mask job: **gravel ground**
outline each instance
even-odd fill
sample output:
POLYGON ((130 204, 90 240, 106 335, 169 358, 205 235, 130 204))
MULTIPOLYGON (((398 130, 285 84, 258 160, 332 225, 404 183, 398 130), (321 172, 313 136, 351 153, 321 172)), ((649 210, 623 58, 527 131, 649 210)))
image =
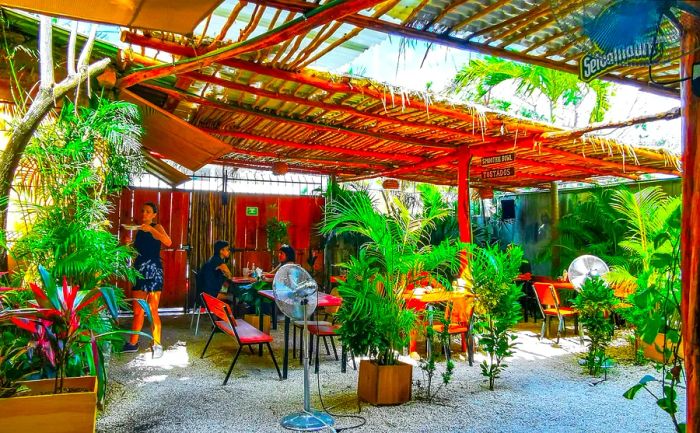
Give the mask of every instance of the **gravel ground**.
MULTIPOLYGON (((356 393, 357 373, 350 367, 345 375, 340 372, 340 363, 327 356, 321 363, 320 386, 326 407, 336 414, 361 415, 367 423, 351 432, 540 432, 674 432, 670 417, 659 409, 648 394, 641 392, 633 402, 622 397, 623 392, 645 375, 656 373, 651 366, 615 365, 606 381, 592 387, 592 378, 584 374, 576 361, 582 348, 574 337, 563 339, 558 347, 549 340, 540 341, 535 337, 539 327, 531 323, 520 325, 518 332, 518 349, 493 391, 489 391, 477 365, 483 357, 477 353, 475 366, 471 367, 462 359, 458 361, 452 382, 440 392, 441 402, 431 403, 415 400, 397 407, 374 407, 362 404, 359 414, 356 393)), ((289 380, 279 381, 269 356, 258 357, 243 351, 227 386, 221 386, 235 348, 235 341, 220 334, 215 336, 205 359, 198 358, 208 336, 206 329, 195 338, 188 328, 189 317, 174 316, 163 319, 165 355, 154 361, 149 353, 113 355, 110 365, 110 381, 106 409, 99 417, 97 431, 102 432, 285 432, 278 424, 282 416, 301 409, 303 371, 296 360, 290 360, 289 380)), ((275 352, 281 362, 282 325, 279 330, 273 331, 275 352)), ((355 425, 361 419, 337 417, 336 421, 338 430, 355 425)), ((312 376, 313 407, 320 408, 316 376, 312 376)), ((414 382, 423 380, 421 370, 415 367, 414 382)), ((685 394, 680 394, 679 405, 685 407, 685 394)), ((626 344, 623 337, 617 343, 626 344)))

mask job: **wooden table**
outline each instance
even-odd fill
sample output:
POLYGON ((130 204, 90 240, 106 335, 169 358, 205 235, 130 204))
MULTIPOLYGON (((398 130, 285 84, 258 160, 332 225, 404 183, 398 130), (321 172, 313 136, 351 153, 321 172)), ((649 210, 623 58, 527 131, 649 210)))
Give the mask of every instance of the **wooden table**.
MULTIPOLYGON (((287 379, 289 356, 288 352, 289 340, 289 333, 291 321, 290 318, 285 315, 284 334, 284 344, 283 367, 282 378, 287 379)), ((342 303, 342 298, 324 293, 318 291, 318 302, 317 307, 339 307, 342 303)), ((260 290, 257 294, 273 301, 275 300, 274 294, 273 290, 260 290)), ((344 348, 342 351, 343 357, 341 369, 345 373, 345 360, 346 356, 344 348)), ((272 310, 273 320, 276 320, 276 305, 274 305, 272 310)), ((263 322, 262 318, 263 314, 261 309, 259 322, 261 331, 263 322)), ((260 354, 262 354, 262 346, 259 349, 260 354)))

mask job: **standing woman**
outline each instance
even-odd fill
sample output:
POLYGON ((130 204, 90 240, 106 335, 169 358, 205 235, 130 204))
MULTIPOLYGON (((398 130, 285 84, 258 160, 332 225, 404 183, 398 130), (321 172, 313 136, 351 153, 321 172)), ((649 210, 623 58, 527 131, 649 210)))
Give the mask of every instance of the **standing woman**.
MULTIPOLYGON (((158 313, 158 307, 163 285, 163 269, 160 254, 161 244, 167 247, 172 243, 170 238, 161 225, 154 222, 158 212, 156 204, 152 202, 146 202, 142 208, 142 223, 136 234, 133 245, 138 254, 134 263, 134 267, 143 277, 138 279, 132 290, 133 297, 139 299, 145 299, 149 306, 152 317, 153 357, 158 358, 162 356, 163 350, 161 343, 161 323, 158 313)), ((141 331, 144 320, 144 311, 138 302, 133 302, 134 317, 132 325, 132 330, 137 332, 141 331)), ((129 342, 125 343, 123 352, 137 352, 139 335, 133 333, 129 342)))

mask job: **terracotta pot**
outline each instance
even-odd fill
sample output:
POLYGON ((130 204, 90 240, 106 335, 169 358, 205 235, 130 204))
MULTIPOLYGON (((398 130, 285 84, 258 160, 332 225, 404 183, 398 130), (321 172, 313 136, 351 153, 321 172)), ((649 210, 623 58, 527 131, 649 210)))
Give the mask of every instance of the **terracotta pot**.
MULTIPOLYGON (((664 334, 659 333, 652 344, 648 344, 643 341, 639 338, 639 345, 643 350, 644 356, 648 359, 656 362, 663 363, 664 359, 662 349, 664 341, 664 334)), ((682 360, 683 356, 683 347, 681 346, 679 350, 679 356, 682 360)), ((667 346, 669 349, 672 347, 671 343, 667 341, 667 346)))
POLYGON ((358 379, 358 395, 359 399, 374 405, 395 405, 405 403, 411 399, 412 385, 412 365, 400 362, 395 365, 379 366, 375 361, 365 360, 361 360, 360 365, 358 379))
POLYGON ((30 393, 15 397, 0 399, 0 430, 10 432, 72 433, 90 433, 95 431, 97 395, 97 378, 93 376, 80 377, 64 379, 64 392, 59 394, 53 394, 55 379, 47 379, 21 382, 31 389, 30 393))

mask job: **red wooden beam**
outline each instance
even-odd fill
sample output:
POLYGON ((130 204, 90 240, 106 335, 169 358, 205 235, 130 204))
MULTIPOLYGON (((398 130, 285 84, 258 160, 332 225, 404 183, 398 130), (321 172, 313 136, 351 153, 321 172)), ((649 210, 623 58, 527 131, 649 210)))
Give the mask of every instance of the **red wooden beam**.
MULTIPOLYGON (((697 401, 700 396, 700 375, 698 371, 700 364, 700 225, 697 221, 697 217, 700 213, 700 121, 700 97, 693 95, 692 82, 686 80, 681 83, 682 132, 682 146, 683 150, 682 163, 684 172, 681 238, 681 274, 682 296, 681 300, 683 345, 685 362, 687 419, 686 433, 700 433, 700 406, 697 401)), ((693 65, 700 60, 698 53, 700 46, 700 19, 690 14, 684 14, 681 18, 683 28, 681 51, 687 54, 681 58, 681 77, 691 77, 693 73, 693 65)))
MULTIPOLYGON (((287 71, 242 60, 230 58, 219 62, 227 66, 252 72, 270 77, 312 86, 330 93, 349 93, 371 97, 382 101, 388 108, 396 105, 395 97, 389 92, 369 86, 362 86, 355 83, 351 84, 343 81, 333 82, 322 76, 316 76, 312 74, 287 71)), ((121 34, 122 41, 140 46, 146 47, 180 56, 190 57, 198 54, 194 48, 181 45, 177 43, 145 36, 132 32, 125 32, 121 34)), ((407 107, 413 108, 466 121, 473 122, 478 125, 481 120, 479 116, 465 111, 461 111, 457 108, 451 109, 427 104, 420 99, 411 99, 406 102, 407 107)), ((537 125, 524 123, 516 128, 521 131, 531 131, 539 133, 550 129, 537 125)), ((491 118, 486 121, 493 123, 491 118)))
POLYGON ((386 166, 380 165, 347 161, 322 159, 318 159, 299 157, 288 157, 280 153, 258 151, 232 146, 231 151, 234 153, 259 157, 266 157, 284 160, 286 162, 293 161, 297 161, 301 163, 311 164, 325 166, 333 165, 341 167, 350 167, 368 170, 382 170, 386 169, 386 166))
POLYGON ((353 181, 381 177, 394 177, 413 172, 441 165, 453 163, 459 156, 454 152, 450 154, 436 159, 427 160, 423 162, 407 166, 392 170, 371 174, 358 176, 347 181, 353 181))
POLYGON ((538 148, 543 152, 567 157, 569 159, 587 164, 596 165, 615 169, 620 171, 620 175, 628 171, 635 171, 647 173, 656 173, 667 174, 676 176, 680 176, 680 172, 670 169, 644 167, 628 163, 624 164, 591 157, 585 157, 576 153, 561 150, 545 146, 539 146, 538 148))
MULTIPOLYGON (((195 80, 214 84, 229 89, 287 102, 292 102, 297 104, 320 108, 327 111, 336 111, 350 114, 354 116, 383 123, 388 123, 404 127, 420 129, 420 132, 431 131, 437 131, 447 134, 447 137, 443 137, 451 140, 455 137, 461 137, 465 139, 483 142, 495 142, 499 140, 490 137, 486 137, 481 134, 460 129, 441 126, 437 124, 431 124, 398 119, 383 115, 365 112, 350 106, 324 103, 320 101, 315 101, 304 98, 280 93, 250 86, 235 83, 228 80, 199 73, 192 72, 181 76, 195 80)), ((377 129, 376 125, 371 129, 377 129)))
POLYGON ((326 3, 303 13, 300 17, 285 23, 274 29, 255 37, 217 49, 196 57, 184 59, 174 63, 142 69, 121 79, 117 85, 121 88, 125 88, 143 81, 202 68, 218 61, 245 53, 255 51, 276 45, 298 35, 304 34, 317 26, 336 20, 345 16, 373 6, 384 0, 331 0, 326 3))
MULTIPOLYGON (((531 163, 531 165, 554 170, 562 170, 575 171, 592 175, 603 176, 615 176, 638 180, 639 176, 632 174, 624 173, 620 173, 619 170, 614 171, 610 171, 578 165, 565 164, 560 162, 552 162, 542 161, 529 157, 524 156, 520 154, 516 154, 516 165, 520 162, 525 161, 531 163)), ((512 145, 507 144, 499 151, 493 151, 490 147, 476 148, 469 148, 472 154, 480 157, 495 156, 503 153, 504 150, 512 149, 512 145)))
POLYGON ((389 160, 392 161, 417 162, 423 161, 422 157, 371 151, 354 149, 350 149, 334 146, 330 146, 318 144, 305 144, 287 140, 278 139, 236 131, 220 130, 201 127, 199 129, 210 134, 262 142, 274 145, 274 146, 283 148, 330 152, 336 154, 389 160))
POLYGON ((401 144, 414 146, 425 149, 436 150, 447 152, 452 152, 455 146, 422 139, 406 137, 395 134, 385 133, 375 133, 363 130, 357 130, 340 126, 332 125, 328 125, 280 116, 265 112, 214 101, 195 95, 190 94, 180 90, 142 82, 142 86, 157 90, 169 96, 172 96, 198 104, 212 107, 227 111, 242 113, 267 119, 276 122, 292 123, 316 130, 335 133, 342 133, 353 136, 374 138, 383 141, 392 141, 401 144))

